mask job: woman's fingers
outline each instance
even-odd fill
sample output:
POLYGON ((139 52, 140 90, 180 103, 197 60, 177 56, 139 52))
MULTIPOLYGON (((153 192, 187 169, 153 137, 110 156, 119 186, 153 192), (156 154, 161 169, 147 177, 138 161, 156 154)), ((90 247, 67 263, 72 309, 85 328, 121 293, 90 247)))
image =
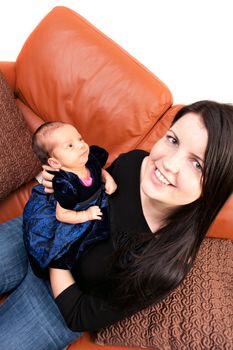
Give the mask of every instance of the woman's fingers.
POLYGON ((50 181, 43 180, 42 183, 43 186, 45 187, 44 190, 46 193, 53 193, 54 191, 52 186, 52 182, 50 181))
POLYGON ((46 193, 53 193, 52 180, 54 176, 54 175, 48 172, 49 171, 56 171, 58 170, 54 169, 47 165, 43 165, 42 177, 43 177, 42 183, 45 188, 46 189, 44 189, 46 193))

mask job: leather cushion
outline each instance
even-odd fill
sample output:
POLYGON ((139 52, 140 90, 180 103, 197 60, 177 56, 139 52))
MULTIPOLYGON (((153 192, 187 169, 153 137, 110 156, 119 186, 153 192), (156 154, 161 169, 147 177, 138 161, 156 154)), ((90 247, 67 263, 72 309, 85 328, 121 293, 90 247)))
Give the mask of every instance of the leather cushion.
POLYGON ((67 8, 59 6, 53 9, 39 24, 27 39, 16 60, 16 90, 20 99, 45 121, 61 120, 74 124, 88 144, 96 144, 106 149, 110 155, 108 165, 118 154, 138 147, 157 122, 172 104, 172 95, 168 88, 161 81, 139 62, 77 13, 67 8))
POLYGON ((18 108, 15 102, 14 96, 3 74, 0 71, 0 152, 1 156, 0 169, 0 201, 11 192, 30 180, 40 171, 41 165, 34 154, 31 147, 31 134, 25 122, 22 114, 18 108))

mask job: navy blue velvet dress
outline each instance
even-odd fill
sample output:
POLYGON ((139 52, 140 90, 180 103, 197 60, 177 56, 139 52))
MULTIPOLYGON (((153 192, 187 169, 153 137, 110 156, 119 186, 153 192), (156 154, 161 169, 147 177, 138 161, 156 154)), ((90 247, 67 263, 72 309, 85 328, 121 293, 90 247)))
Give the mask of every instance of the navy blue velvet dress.
POLYGON ((108 199, 102 181, 101 171, 107 160, 108 154, 105 150, 97 146, 91 146, 88 161, 86 165, 90 172, 93 181, 91 186, 86 187, 76 174, 61 170, 55 173, 53 181, 54 194, 49 195, 44 192, 44 186, 40 185, 34 187, 29 200, 25 207, 23 217, 24 242, 29 255, 41 268, 54 267, 67 268, 71 269, 73 265, 79 257, 89 246, 94 244, 96 241, 106 239, 109 235, 109 224, 108 199), (56 208, 57 200, 63 208, 79 211, 85 210, 91 206, 98 205, 104 214, 102 220, 91 220, 83 223, 75 224, 68 224, 63 222, 59 222, 56 218, 56 208), (73 245, 76 249, 71 249, 73 245))

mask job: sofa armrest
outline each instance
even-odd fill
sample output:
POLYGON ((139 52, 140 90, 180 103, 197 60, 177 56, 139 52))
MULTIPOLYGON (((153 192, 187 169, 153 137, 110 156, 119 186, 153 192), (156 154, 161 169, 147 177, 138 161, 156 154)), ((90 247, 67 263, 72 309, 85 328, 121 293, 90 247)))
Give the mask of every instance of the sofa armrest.
POLYGON ((13 91, 15 91, 15 85, 16 79, 15 66, 16 68, 15 62, 0 61, 0 72, 1 70, 7 80, 13 91))
POLYGON ((22 215, 23 209, 30 195, 32 189, 37 183, 36 181, 32 181, 20 187, 20 188, 15 191, 14 191, 6 198, 0 201, 0 223, 2 223, 20 215, 22 215))
MULTIPOLYGON (((115 346, 107 345, 100 345, 95 343, 91 334, 87 332, 83 332, 85 333, 73 343, 72 344, 68 346, 67 350, 80 350, 78 349, 87 350, 134 350, 138 350, 143 349, 140 347, 131 347, 121 346, 113 345, 115 346)), ((156 348, 147 347, 146 350, 156 350, 156 348)))

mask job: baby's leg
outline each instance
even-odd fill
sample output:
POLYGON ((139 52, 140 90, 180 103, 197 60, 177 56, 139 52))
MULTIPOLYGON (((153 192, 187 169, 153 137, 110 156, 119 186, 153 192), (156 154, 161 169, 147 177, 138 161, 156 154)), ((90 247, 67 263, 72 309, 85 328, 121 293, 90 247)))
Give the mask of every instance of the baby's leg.
POLYGON ((4 223, 0 225, 0 294, 8 292, 12 290, 17 287, 23 279, 26 274, 28 265, 27 253, 26 253, 23 240, 22 223, 22 217, 18 217, 4 223))

